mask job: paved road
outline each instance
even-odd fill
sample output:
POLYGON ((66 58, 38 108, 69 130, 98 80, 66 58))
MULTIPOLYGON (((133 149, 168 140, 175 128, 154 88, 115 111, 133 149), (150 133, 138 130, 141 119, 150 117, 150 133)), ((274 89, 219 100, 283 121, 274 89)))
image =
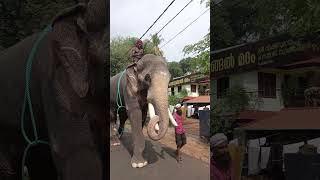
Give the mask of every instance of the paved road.
POLYGON ((146 140, 146 146, 144 156, 148 161, 149 164, 145 167, 140 169, 136 169, 132 168, 130 163, 132 150, 131 141, 131 135, 127 133, 123 135, 123 140, 121 146, 111 147, 110 158, 110 180, 175 180, 179 179, 188 180, 209 180, 209 165, 204 163, 201 161, 184 154, 182 156, 183 160, 181 164, 177 163, 177 162, 174 158, 174 149, 169 148, 163 146, 156 142, 150 140, 146 140))

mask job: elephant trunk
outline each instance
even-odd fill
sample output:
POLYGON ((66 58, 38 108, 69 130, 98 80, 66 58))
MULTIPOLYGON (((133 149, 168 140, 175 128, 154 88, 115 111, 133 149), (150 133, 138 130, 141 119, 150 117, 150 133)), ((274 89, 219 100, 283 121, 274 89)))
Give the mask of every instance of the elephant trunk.
POLYGON ((148 101, 154 106, 154 110, 156 115, 151 115, 150 109, 152 112, 152 107, 153 106, 149 105, 150 120, 147 127, 147 131, 148 135, 151 139, 156 141, 159 140, 164 137, 168 129, 169 122, 168 105, 168 100, 167 89, 168 85, 164 82, 163 88, 159 82, 160 81, 156 81, 158 82, 156 88, 153 88, 149 90, 148 95, 149 96, 148 101), (157 129, 157 125, 159 126, 157 129))

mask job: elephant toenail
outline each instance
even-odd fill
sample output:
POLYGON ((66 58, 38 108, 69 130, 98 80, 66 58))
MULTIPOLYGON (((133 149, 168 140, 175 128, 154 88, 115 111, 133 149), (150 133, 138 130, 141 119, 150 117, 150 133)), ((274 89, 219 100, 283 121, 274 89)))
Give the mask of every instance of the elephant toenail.
POLYGON ((132 167, 135 168, 137 167, 137 164, 136 163, 132 163, 132 167))

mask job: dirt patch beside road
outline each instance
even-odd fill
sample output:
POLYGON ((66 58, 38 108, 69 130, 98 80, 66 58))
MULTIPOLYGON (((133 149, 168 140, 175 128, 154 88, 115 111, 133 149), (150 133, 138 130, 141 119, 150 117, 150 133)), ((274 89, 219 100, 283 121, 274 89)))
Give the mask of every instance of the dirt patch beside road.
MULTIPOLYGON (((188 119, 184 122, 184 126, 186 130, 187 140, 187 144, 180 150, 184 153, 188 155, 196 158, 208 164, 209 164, 209 158, 210 154, 209 149, 209 144, 200 139, 199 134, 199 125, 198 120, 188 119)), ((173 127, 169 127, 168 131, 164 138, 163 138, 158 142, 164 145, 173 149, 176 149, 175 136, 175 132, 173 127)), ((146 128, 144 128, 143 131, 145 136, 148 137, 146 128)))

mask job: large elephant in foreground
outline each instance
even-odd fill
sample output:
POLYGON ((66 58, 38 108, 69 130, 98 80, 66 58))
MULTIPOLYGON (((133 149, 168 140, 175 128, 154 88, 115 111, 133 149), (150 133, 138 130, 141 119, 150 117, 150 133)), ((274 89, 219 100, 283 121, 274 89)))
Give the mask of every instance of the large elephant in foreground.
POLYGON ((147 128, 148 136, 153 140, 159 140, 166 134, 169 123, 168 100, 168 86, 171 75, 168 70, 167 63, 163 57, 148 54, 144 56, 137 62, 127 67, 126 70, 112 77, 110 81, 110 113, 111 127, 115 124, 117 117, 117 112, 119 113, 120 123, 122 128, 127 118, 130 120, 133 139, 133 154, 131 162, 132 167, 144 167, 148 162, 141 156, 145 146, 144 136, 142 130, 142 126, 147 117, 148 109, 150 113, 150 120, 147 128))
POLYGON ((104 73, 104 64, 107 60, 106 45, 108 18, 107 5, 105 0, 90 0, 86 3, 81 3, 63 11, 52 20, 52 30, 45 34, 39 45, 32 62, 31 75, 29 86, 32 105, 28 104, 26 113, 22 114, 22 105, 24 101, 26 81, 26 66, 28 57, 41 33, 36 33, 0 53, 0 118, 0 179, 9 179, 16 180, 21 179, 23 153, 29 143, 23 138, 21 117, 25 115, 24 128, 27 136, 33 141, 37 135, 41 141, 47 141, 49 145, 43 144, 38 144, 31 147, 26 155, 26 164, 31 180, 57 179, 70 180, 100 180, 105 176, 107 155, 106 148, 108 126, 106 113, 107 103, 105 96, 107 86, 104 73), (29 110, 32 106, 35 124, 38 134, 33 133, 29 110))

